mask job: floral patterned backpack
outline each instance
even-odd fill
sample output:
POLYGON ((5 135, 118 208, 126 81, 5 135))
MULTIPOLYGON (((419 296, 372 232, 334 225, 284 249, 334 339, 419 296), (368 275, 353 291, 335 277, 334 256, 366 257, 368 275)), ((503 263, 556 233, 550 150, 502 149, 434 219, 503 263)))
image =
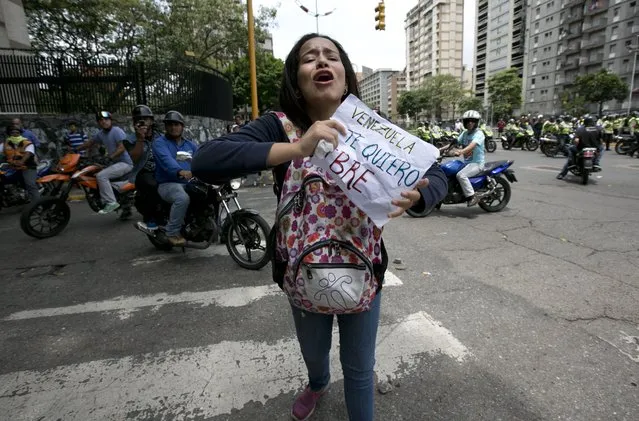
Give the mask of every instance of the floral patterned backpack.
MULTIPOLYGON (((272 262, 274 279, 286 293, 294 306, 311 312, 331 314, 354 313, 368 310, 381 286, 384 268, 382 264, 384 259, 381 238, 382 231, 353 203, 322 168, 312 165, 310 157, 292 161, 286 172, 281 190, 275 225, 271 234, 272 262)), ((276 113, 280 120, 291 143, 298 142, 302 134, 283 113, 276 113)))

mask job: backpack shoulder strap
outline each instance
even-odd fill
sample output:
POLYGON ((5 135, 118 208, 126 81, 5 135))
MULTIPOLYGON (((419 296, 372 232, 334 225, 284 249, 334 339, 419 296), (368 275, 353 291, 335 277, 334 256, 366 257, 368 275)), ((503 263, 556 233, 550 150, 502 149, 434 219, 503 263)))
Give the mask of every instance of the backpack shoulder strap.
POLYGON ((302 131, 295 127, 295 126, 285 114, 281 112, 275 112, 275 114, 279 119, 283 126, 285 132, 289 140, 289 142, 294 143, 300 140, 302 131))

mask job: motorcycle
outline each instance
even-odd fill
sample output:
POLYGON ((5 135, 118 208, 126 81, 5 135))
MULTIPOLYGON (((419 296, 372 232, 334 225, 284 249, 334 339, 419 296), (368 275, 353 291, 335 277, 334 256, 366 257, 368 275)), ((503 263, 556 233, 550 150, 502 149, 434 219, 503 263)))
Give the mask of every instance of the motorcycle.
POLYGON ((497 144, 494 140, 493 137, 493 132, 492 128, 486 126, 486 127, 482 128, 485 138, 485 143, 484 147, 487 152, 492 153, 497 149, 497 144))
POLYGON ((502 145, 503 149, 508 150, 512 149, 514 147, 521 147, 522 150, 526 149, 530 151, 534 151, 538 149, 539 145, 539 141, 534 137, 534 133, 532 129, 521 129, 517 132, 508 132, 501 137, 502 145))
MULTIPOLYGON (((541 144, 540 148, 543 153, 548 157, 553 158, 561 154, 568 157, 568 144, 564 143, 560 148, 560 143, 556 136, 552 134, 546 135, 548 136, 541 137, 541 144)), ((570 139, 572 139, 573 135, 570 135, 570 139)))
MULTIPOLYGON (((504 160, 500 161, 487 162, 483 171, 475 176, 469 178, 474 190, 481 198, 478 204, 485 212, 496 212, 500 211, 506 207, 511 197, 511 188, 510 183, 517 182, 514 172, 510 167, 514 162, 513 160, 504 160)), ((448 178, 448 193, 442 201, 435 205, 418 212, 409 209, 405 212, 412 217, 419 218, 427 216, 435 209, 440 209, 443 204, 457 204, 466 203, 466 199, 456 176, 459 171, 467 165, 462 160, 452 160, 439 165, 448 178)), ((453 149, 450 146, 444 154, 448 153, 453 149)), ((442 160, 442 155, 438 159, 439 164, 442 160)))
MULTIPOLYGON (((215 243, 224 243, 231 258, 242 268, 253 270, 262 269, 269 261, 271 256, 267 253, 266 244, 270 228, 268 224, 255 210, 242 208, 237 198, 237 190, 242 182, 237 179, 219 186, 205 183, 193 177, 186 185, 185 189, 190 198, 190 203, 181 233, 187 241, 183 248, 206 249, 215 243), (228 204, 233 201, 236 209, 232 211, 228 204)), ((135 228, 146 234, 151 243, 159 250, 168 251, 173 248, 166 237, 164 230, 160 228, 152 230, 145 229, 136 224, 135 228)), ((162 220, 158 223, 164 226, 169 219, 171 204, 164 202, 162 206, 162 220)))
POLYGON ((637 141, 635 137, 627 135, 623 136, 615 135, 614 139, 616 143, 615 146, 615 153, 622 155, 628 154, 630 150, 632 150, 637 147, 637 141))
MULTIPOLYGON (((29 236, 40 239, 53 237, 61 233, 67 225, 70 219, 70 209, 67 203, 70 193, 73 188, 81 189, 90 208, 95 212, 99 212, 103 207, 97 183, 96 175, 110 163, 105 158, 95 158, 91 160, 81 160, 80 154, 68 153, 61 159, 55 173, 47 175, 37 180, 40 185, 47 186, 51 193, 47 196, 32 204, 22 212, 20 220, 21 229, 29 236)), ((113 180, 110 180, 116 199, 119 204, 120 220, 128 220, 132 215, 132 209, 135 190, 135 185, 128 181, 129 174, 113 180)))
MULTIPOLYGON (((21 172, 12 167, 7 162, 0 164, 0 208, 28 204, 29 200, 26 190, 24 189, 21 172)), ((48 160, 44 160, 37 164, 37 174, 39 178, 49 173, 52 167, 52 161, 48 160)), ((49 192, 43 187, 40 187, 40 194, 45 195, 49 192)))
POLYGON ((573 164, 568 167, 569 171, 576 176, 581 177, 582 185, 587 185, 590 174, 601 171, 600 167, 594 165, 594 160, 598 152, 596 148, 583 148, 576 156, 573 164))

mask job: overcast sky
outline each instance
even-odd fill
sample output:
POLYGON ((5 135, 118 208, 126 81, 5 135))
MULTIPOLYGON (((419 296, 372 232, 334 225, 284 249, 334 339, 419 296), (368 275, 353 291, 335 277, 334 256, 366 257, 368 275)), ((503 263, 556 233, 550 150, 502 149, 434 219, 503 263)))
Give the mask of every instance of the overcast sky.
MULTIPOLYGON (((386 31, 375 31, 375 8, 379 0, 317 0, 319 14, 336 9, 331 15, 319 18, 319 31, 332 37, 343 45, 357 69, 364 65, 374 69, 382 68, 403 69, 406 63, 404 20, 407 12, 419 2, 415 0, 394 0, 386 1, 386 31)), ((252 0, 256 13, 260 5, 277 6, 277 27, 272 29, 275 56, 284 60, 296 40, 306 33, 315 32, 316 22, 314 17, 303 12, 294 0, 252 0)), ((473 66, 474 34, 474 25, 476 9, 476 0, 466 0, 463 63, 469 66, 473 66)), ((316 0, 298 0, 306 7, 314 13, 316 0)))

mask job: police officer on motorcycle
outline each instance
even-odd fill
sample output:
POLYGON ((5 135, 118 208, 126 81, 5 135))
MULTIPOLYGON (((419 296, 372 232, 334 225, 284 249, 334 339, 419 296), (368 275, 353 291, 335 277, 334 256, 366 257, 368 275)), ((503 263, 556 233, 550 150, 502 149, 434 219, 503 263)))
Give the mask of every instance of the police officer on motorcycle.
POLYGON ((576 155, 585 148, 596 148, 598 152, 595 158, 594 163, 595 167, 598 167, 601 156, 600 152, 603 135, 601 129, 595 126, 596 119, 590 115, 585 115, 583 118, 583 126, 578 128, 575 134, 574 144, 568 148, 569 155, 563 168, 556 178, 562 180, 567 174, 570 166, 574 164, 576 155))
POLYGON ((132 111, 132 118, 135 131, 135 135, 128 138, 125 145, 135 165, 132 173, 136 187, 135 205, 137 210, 143 216, 143 221, 136 223, 136 228, 144 230, 157 230, 158 214, 162 203, 157 190, 158 186, 155 177, 155 160, 152 149, 152 141, 162 134, 154 130, 154 115, 151 109, 145 105, 136 105, 132 111))

